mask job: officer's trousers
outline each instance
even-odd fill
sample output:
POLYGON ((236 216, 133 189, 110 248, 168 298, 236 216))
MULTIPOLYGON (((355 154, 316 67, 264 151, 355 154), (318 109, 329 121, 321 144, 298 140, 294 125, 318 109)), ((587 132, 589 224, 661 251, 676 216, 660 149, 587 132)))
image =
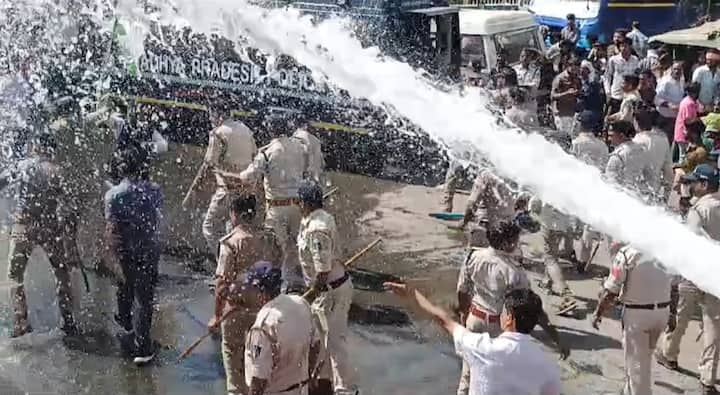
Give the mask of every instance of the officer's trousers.
POLYGON ((669 312, 667 308, 653 310, 637 309, 625 309, 622 316, 624 360, 626 379, 623 394, 628 395, 652 395, 652 375, 651 370, 652 356, 658 340, 666 326, 669 312))
POLYGON ((17 224, 12 227, 9 249, 9 261, 8 280, 13 283, 10 290, 14 312, 16 328, 28 325, 28 318, 26 296, 24 288, 24 276, 29 258, 35 246, 41 247, 48 256, 56 281, 56 292, 58 300, 58 305, 63 322, 63 327, 71 327, 75 325, 72 310, 73 305, 71 288, 70 273, 72 269, 66 263, 64 246, 58 237, 57 231, 33 225, 26 226, 17 224))
POLYGON ((228 233, 227 224, 229 220, 229 210, 231 202, 238 194, 229 191, 225 188, 218 188, 213 195, 211 199, 203 222, 202 229, 203 235, 211 252, 217 260, 219 252, 219 240, 228 233))
POLYGON ((226 374, 226 379, 227 393, 231 395, 244 395, 249 393, 244 374, 244 356, 246 335, 249 329, 253 324, 255 320, 257 311, 242 311, 234 314, 221 324, 222 340, 221 346, 223 362, 226 374))
POLYGON ((563 245, 562 252, 563 255, 570 255, 573 250, 573 239, 569 231, 562 231, 547 229, 547 227, 544 231, 545 269, 545 281, 549 283, 559 293, 563 293, 568 287, 561 268, 558 262, 558 258, 560 254, 559 244, 562 240, 563 245))
POLYGON ((267 208, 265 222, 265 226, 273 230, 282 249, 283 255, 282 271, 283 285, 284 290, 295 289, 303 289, 305 285, 299 260, 297 242, 301 218, 300 208, 296 205, 274 206, 271 203, 267 208))
POLYGON ((461 164, 451 162, 446 173, 445 182, 443 186, 443 194, 441 203, 442 205, 442 209, 448 212, 452 212, 454 197, 458 182, 459 182, 463 168, 461 164))
POLYGON ((320 372, 319 379, 332 379, 335 394, 354 393, 355 379, 355 373, 349 356, 347 340, 348 330, 348 315, 352 300, 353 286, 349 277, 341 286, 324 293, 314 302, 312 307, 322 328, 328 357, 324 362, 320 372))
MULTIPOLYGON (((466 328, 472 332, 477 333, 489 333, 491 337, 497 337, 502 331, 499 322, 490 323, 471 314, 469 314, 465 323, 466 328)), ((470 368, 466 361, 463 360, 463 363, 460 381, 458 386, 457 395, 468 395, 470 384, 470 368)))
POLYGON ((599 242, 602 238, 601 234, 598 232, 593 230, 589 225, 585 224, 581 238, 581 243, 580 250, 578 258, 580 262, 585 263, 590 259, 594 245, 595 241, 599 242))
POLYGON ((674 331, 664 336, 662 347, 663 354, 669 361, 677 361, 680 350, 680 342, 687 329, 690 320, 698 304, 701 308, 703 324, 703 346, 699 363, 700 381, 706 385, 714 385, 716 378, 720 352, 718 335, 720 335, 720 300, 716 297, 700 290, 692 283, 684 281, 679 285, 679 297, 677 315, 677 324, 674 331))

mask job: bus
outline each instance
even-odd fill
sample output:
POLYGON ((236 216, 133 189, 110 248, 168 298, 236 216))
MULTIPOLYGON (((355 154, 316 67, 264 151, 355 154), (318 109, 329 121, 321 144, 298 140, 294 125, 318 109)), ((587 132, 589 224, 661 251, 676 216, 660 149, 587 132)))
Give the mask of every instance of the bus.
POLYGON ((549 27, 553 30, 561 30, 566 24, 566 16, 571 13, 575 15, 579 26, 581 35, 578 45, 583 48, 589 49, 588 36, 596 35, 600 42, 610 43, 615 30, 619 28, 629 29, 634 21, 639 21, 642 32, 648 36, 687 26, 687 19, 683 7, 684 1, 680 0, 533 0, 529 7, 531 12, 535 13, 539 23, 549 27))

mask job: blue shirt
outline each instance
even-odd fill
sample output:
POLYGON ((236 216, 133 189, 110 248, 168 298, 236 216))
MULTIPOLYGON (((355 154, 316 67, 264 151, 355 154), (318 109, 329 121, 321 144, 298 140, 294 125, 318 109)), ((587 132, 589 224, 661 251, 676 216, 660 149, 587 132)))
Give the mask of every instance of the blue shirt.
POLYGON ((158 235, 160 215, 163 203, 163 197, 159 185, 148 181, 125 179, 117 185, 111 188, 105 195, 105 214, 106 220, 114 225, 120 239, 119 253, 134 253, 155 252, 158 248, 158 235))

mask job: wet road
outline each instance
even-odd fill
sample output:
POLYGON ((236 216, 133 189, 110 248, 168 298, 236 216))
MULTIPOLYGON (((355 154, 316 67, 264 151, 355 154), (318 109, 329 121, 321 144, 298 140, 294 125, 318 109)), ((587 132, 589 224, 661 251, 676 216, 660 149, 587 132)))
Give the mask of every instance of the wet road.
MULTIPOLYGON (((81 326, 86 334, 81 342, 67 343, 55 327, 59 321, 54 300, 53 284, 47 262, 42 253, 35 252, 28 269, 30 317, 36 332, 20 339, 9 339, 10 313, 6 291, 0 288, 0 394, 119 394, 123 395, 186 394, 225 394, 224 375, 216 341, 207 341, 189 358, 180 364, 174 363, 180 352, 204 332, 204 325, 211 313, 212 300, 203 278, 185 269, 182 260, 164 257, 152 335, 161 347, 158 358, 150 367, 138 368, 122 359, 110 325, 114 304, 113 288, 107 281, 90 278, 92 294, 85 294, 79 274, 73 279, 80 296, 81 326)), ((457 258, 462 255, 457 234, 449 233, 444 224, 427 218, 427 213, 435 209, 440 198, 437 190, 376 181, 354 176, 345 176, 335 180, 343 192, 330 208, 339 215, 338 220, 347 257, 378 236, 383 237, 383 245, 358 262, 360 267, 386 273, 392 273, 413 281, 433 299, 447 306, 454 298, 457 258)), ((453 355, 449 339, 436 326, 412 315, 409 325, 394 326, 360 324, 357 320, 351 326, 350 348, 363 394, 392 395, 431 395, 454 394, 460 370, 460 361, 453 355)), ((618 394, 624 376, 619 324, 616 319, 605 319, 599 332, 591 328, 585 315, 593 309, 599 286, 599 277, 576 275, 568 267, 566 275, 581 304, 577 319, 553 317, 564 339, 574 349, 570 360, 561 363, 564 394, 618 394)), ((699 393, 697 382, 690 374, 679 374, 654 366, 655 395, 699 393)), ((683 343, 680 364, 695 369, 699 347, 694 341, 698 323, 692 322, 683 343)), ((354 296, 357 304, 364 307, 375 305, 394 306, 398 301, 392 296, 383 293, 360 291, 354 296)), ((538 234, 524 238, 524 255, 542 261, 542 243, 538 234)), ((7 249, 6 235, 0 234, 0 278, 5 278, 7 249)), ((608 253, 602 247, 596 259, 598 276, 607 272, 608 253)), ((527 267, 532 280, 540 278, 543 266, 532 264, 527 267)), ((548 310, 559 298, 544 297, 548 310)), ((547 348, 549 355, 556 357, 552 348, 547 348)), ((366 318, 361 311, 354 318, 366 318)))

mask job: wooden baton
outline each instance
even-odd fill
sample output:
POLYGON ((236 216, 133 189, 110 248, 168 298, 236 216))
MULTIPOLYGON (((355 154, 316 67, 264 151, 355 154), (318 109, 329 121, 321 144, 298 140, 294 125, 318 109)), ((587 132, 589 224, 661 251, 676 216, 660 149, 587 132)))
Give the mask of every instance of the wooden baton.
MULTIPOLYGON (((344 265, 347 270, 350 266, 365 254, 382 242, 382 238, 378 238, 347 260, 344 265)), ((209 330, 189 346, 177 359, 176 363, 179 363, 192 353, 204 340, 212 335, 213 331, 209 330)), ((235 312, 239 311, 243 307, 237 306, 223 314, 218 322, 219 325, 235 312)), ((309 295, 310 291, 303 294, 303 298, 305 298, 309 295)))

